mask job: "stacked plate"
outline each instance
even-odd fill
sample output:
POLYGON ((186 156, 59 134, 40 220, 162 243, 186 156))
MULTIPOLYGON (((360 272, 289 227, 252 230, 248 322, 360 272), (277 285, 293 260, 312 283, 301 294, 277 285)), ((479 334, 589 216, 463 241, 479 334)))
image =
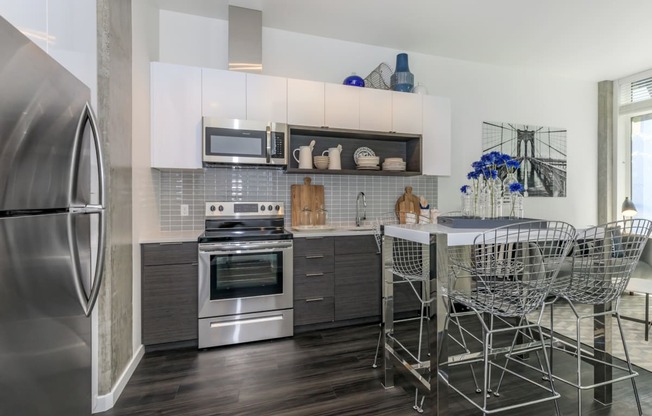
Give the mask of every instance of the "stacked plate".
POLYGON ((380 159, 378 156, 363 156, 361 155, 357 157, 356 164, 356 169, 361 170, 379 170, 381 166, 378 166, 380 159))
POLYGON ((386 171, 405 171, 406 169, 406 162, 404 162, 402 158, 386 158, 382 165, 382 169, 386 171))

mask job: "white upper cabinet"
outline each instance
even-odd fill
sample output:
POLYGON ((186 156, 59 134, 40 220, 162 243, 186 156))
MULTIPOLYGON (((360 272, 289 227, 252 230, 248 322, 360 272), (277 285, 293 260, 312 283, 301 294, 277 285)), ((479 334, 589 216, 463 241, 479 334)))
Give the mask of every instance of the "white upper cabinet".
MULTIPOLYGON (((0 0, 0 15, 19 30, 26 36, 40 47, 47 53, 50 39, 48 35, 48 13, 47 0, 23 0, 19 1, 11 0, 0 0)), ((70 13, 70 8, 67 12, 70 13)))
POLYGON ((392 131, 397 132, 418 134, 422 133, 422 99, 423 95, 401 92, 392 92, 392 131))
POLYGON ((287 79, 287 120, 288 124, 319 127, 324 126, 324 104, 325 84, 321 82, 293 79, 287 79))
POLYGON ((246 87, 246 73, 240 72, 202 68, 202 116, 233 119, 247 119, 246 87))
POLYGON ((287 78, 253 74, 246 74, 246 96, 247 112, 246 119, 253 120, 275 122, 281 122, 285 123, 287 120, 287 78))
POLYGON ((360 87, 325 83, 325 107, 324 112, 325 126, 334 128, 359 129, 360 118, 359 114, 360 110, 360 87))
POLYGON ((359 93, 360 99, 359 122, 359 128, 362 130, 368 130, 388 132, 392 130, 392 94, 384 90, 368 88, 360 88, 359 93))
POLYGON ((155 168, 184 169, 202 169, 202 116, 282 122, 297 126, 328 127, 341 129, 404 133, 422 135, 422 156, 421 173, 429 175, 451 175, 451 106, 448 98, 390 91, 230 71, 153 62, 151 68, 151 166, 155 168))
POLYGON ((151 166, 155 168, 188 169, 198 169, 202 167, 201 153, 202 77, 202 68, 153 62, 150 65, 151 131, 151 166))
POLYGON ((450 99, 442 97, 423 95, 423 132, 422 173, 426 175, 433 175, 450 176, 451 172, 451 106, 450 99))

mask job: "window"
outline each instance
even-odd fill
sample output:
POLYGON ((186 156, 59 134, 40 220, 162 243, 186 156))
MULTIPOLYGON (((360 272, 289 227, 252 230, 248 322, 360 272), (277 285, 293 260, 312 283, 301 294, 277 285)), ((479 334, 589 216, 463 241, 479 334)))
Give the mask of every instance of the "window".
POLYGON ((617 191, 616 200, 621 204, 625 196, 629 196, 636 207, 638 212, 637 217, 652 219, 652 70, 618 80, 618 136, 619 140, 617 160, 614 161, 617 174, 617 191))
POLYGON ((639 116, 631 117, 631 134, 630 138, 631 142, 631 199, 635 203, 638 213, 638 217, 648 218, 652 218, 652 112, 639 116))

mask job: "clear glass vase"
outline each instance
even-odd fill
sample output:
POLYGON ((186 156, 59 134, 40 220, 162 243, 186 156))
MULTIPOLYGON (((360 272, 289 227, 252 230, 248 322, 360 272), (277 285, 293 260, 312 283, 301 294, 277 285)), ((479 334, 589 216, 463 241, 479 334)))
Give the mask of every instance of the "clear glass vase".
POLYGON ((498 179, 490 179, 486 181, 484 188, 485 196, 485 218, 497 218, 502 216, 502 182, 498 179))
POLYGON ((475 196, 472 190, 462 194, 461 199, 462 205, 461 211, 461 215, 465 217, 473 217, 476 215, 475 202, 475 196))
POLYGON ((523 197, 520 193, 516 192, 510 194, 509 199, 510 197, 510 209, 509 218, 524 218, 524 214, 523 197))

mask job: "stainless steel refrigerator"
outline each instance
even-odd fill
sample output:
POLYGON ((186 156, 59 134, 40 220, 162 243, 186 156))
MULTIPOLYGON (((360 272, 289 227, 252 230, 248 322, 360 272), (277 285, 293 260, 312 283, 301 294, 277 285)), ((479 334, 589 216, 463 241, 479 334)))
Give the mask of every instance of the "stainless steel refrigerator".
POLYGON ((90 105, 90 89, 0 16, 0 415, 89 415, 91 411, 91 313, 98 295, 103 271, 105 224, 104 179, 100 140, 90 105))

